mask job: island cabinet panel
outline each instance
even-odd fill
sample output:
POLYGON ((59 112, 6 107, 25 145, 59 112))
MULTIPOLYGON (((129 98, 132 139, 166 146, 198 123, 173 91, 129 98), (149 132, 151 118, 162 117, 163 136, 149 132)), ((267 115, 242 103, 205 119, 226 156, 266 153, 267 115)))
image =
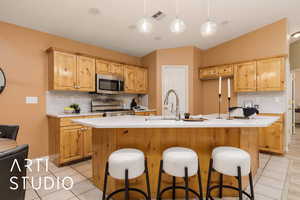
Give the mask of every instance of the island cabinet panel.
POLYGON ((54 65, 52 66, 50 71, 53 76, 51 81, 49 84, 50 87, 51 85, 51 89, 58 90, 73 90, 76 85, 77 77, 76 75, 77 73, 76 55, 71 54, 62 52, 58 52, 56 51, 52 54, 51 58, 54 65))
POLYGON ((95 59, 88 57, 81 56, 77 56, 77 82, 78 90, 83 91, 95 91, 95 59))
MULTIPOLYGON (((98 188, 103 189, 103 182, 105 165, 110 154, 114 151, 121 148, 137 148, 144 152, 147 158, 150 176, 150 181, 153 198, 155 197, 157 188, 159 167, 160 160, 162 159, 162 152, 170 147, 179 146, 190 148, 197 152, 200 160, 201 172, 203 187, 204 192, 206 189, 207 175, 209 162, 213 148, 220 146, 232 146, 241 148, 249 152, 251 156, 252 168, 254 176, 259 165, 258 156, 258 132, 257 128, 132 128, 128 129, 124 128, 116 129, 94 129, 92 138, 93 144, 93 181, 98 188)), ((124 182, 111 178, 109 180, 108 192, 124 187, 124 182)), ((146 190, 145 180, 145 176, 142 176, 130 181, 130 185, 136 187, 146 190)), ((237 180, 233 177, 224 176, 224 184, 233 185, 237 186, 237 180)), ((162 180, 162 187, 171 186, 171 176, 164 174, 162 180)), ((196 176, 190 178, 190 186, 198 192, 198 186, 196 176)), ((228 196, 237 195, 236 191, 224 190, 224 196, 228 196)), ((220 176, 213 172, 212 182, 217 183, 220 176)), ((177 198, 183 199, 184 195, 184 191, 176 191, 177 198)), ((132 192, 130 200, 140 199, 140 196, 136 196, 132 192)), ((248 179, 245 177, 243 181, 244 187, 248 185, 248 179)), ((171 199, 170 193, 166 193, 163 199, 171 199)), ((177 181, 178 184, 183 184, 183 180, 178 178, 177 181)), ((124 199, 123 195, 114 197, 116 199, 124 199)), ((214 191, 213 195, 217 195, 218 191, 214 191)))
POLYGON ((95 59, 93 58, 82 56, 78 56, 74 54, 64 52, 55 50, 53 49, 48 50, 49 54, 49 75, 48 79, 49 83, 49 90, 62 90, 85 91, 91 91, 91 92, 95 91, 95 59))
POLYGON ((81 118, 88 118, 101 117, 99 116, 82 116, 78 117, 66 117, 62 118, 50 117, 48 118, 49 136, 49 150, 50 160, 54 162, 58 166, 67 164, 72 161, 75 161, 91 157, 93 153, 92 144, 92 128, 79 125, 73 122, 72 119, 81 118))
POLYGON ((144 94, 148 92, 148 70, 145 68, 138 67, 132 66, 125 66, 124 69, 125 88, 125 93, 129 93, 144 94))
POLYGON ((259 129, 259 145, 260 151, 265 152, 280 154, 284 154, 284 114, 260 114, 263 116, 278 116, 281 118, 280 119, 269 127, 259 129))
POLYGON ((235 92, 252 92, 256 91, 256 61, 252 62, 241 63, 234 65, 234 88, 235 92))
POLYGON ((273 58, 269 59, 261 60, 257 61, 257 90, 260 91, 280 91, 284 90, 285 75, 284 58, 273 58))

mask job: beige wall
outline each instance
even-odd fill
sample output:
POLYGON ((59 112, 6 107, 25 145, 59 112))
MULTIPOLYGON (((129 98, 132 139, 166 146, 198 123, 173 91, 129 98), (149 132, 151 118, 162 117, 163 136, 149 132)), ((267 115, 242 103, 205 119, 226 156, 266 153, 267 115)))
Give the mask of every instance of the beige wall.
POLYGON ((198 70, 195 69, 200 65, 200 61, 201 50, 196 48, 192 46, 185 47, 165 49, 160 49, 152 53, 147 55, 142 58, 142 64, 149 67, 149 63, 155 64, 157 66, 151 65, 154 67, 149 68, 149 74, 156 74, 156 82, 150 81, 151 84, 150 89, 150 97, 149 101, 151 106, 157 109, 158 113, 162 113, 162 102, 161 98, 162 94, 161 85, 161 67, 165 65, 185 65, 189 66, 189 112, 196 114, 200 112, 200 106, 195 104, 195 98, 200 95, 200 87, 200 82, 197 77, 198 76, 194 73, 198 70), (155 95, 157 98, 153 99, 155 95))
POLYGON ((46 114, 45 97, 45 93, 47 89, 47 68, 48 62, 45 50, 51 46, 88 54, 126 63, 133 64, 141 64, 139 58, 97 47, 89 45, 44 33, 0 22, 0 64, 7 76, 7 88, 0 96, 0 124, 17 124, 21 125, 18 140, 19 143, 25 143, 30 145, 30 157, 38 157, 48 155, 48 130, 46 114), (39 96, 39 104, 30 105, 25 103, 25 96, 39 96))
POLYGON ((155 51, 151 53, 143 57, 142 57, 141 61, 143 65, 148 67, 149 71, 148 72, 148 78, 149 80, 148 85, 149 89, 148 98, 148 107, 152 109, 156 109, 157 101, 156 103, 157 95, 157 91, 156 87, 157 77, 156 75, 157 71, 157 51, 155 51))
POLYGON ((299 69, 300 67, 300 40, 299 40, 295 42, 290 45, 290 49, 289 53, 290 63, 291 68, 295 69, 299 69))
MULTIPOLYGON (((284 19, 279 21, 261 28, 252 32, 246 34, 230 41, 224 43, 213 48, 203 51, 202 62, 202 67, 207 66, 218 65, 231 63, 269 57, 280 55, 287 55, 288 51, 287 30, 287 21, 288 20, 284 19)), ((218 96, 217 92, 218 86, 218 80, 211 80, 209 81, 202 81, 202 98, 198 101, 202 101, 202 110, 203 114, 214 113, 218 111, 218 101, 216 100, 218 96)), ((226 94, 222 99, 222 104, 221 108, 222 112, 226 112, 227 107, 227 84, 225 84, 225 80, 223 80, 223 94, 226 94)), ((237 94, 233 93, 232 96, 232 105, 236 105, 237 101, 237 94)))
POLYGON ((283 19, 272 24, 265 26, 254 31, 241 36, 237 38, 212 48, 204 51, 204 55, 203 66, 217 65, 222 64, 244 61, 255 59, 275 56, 284 54, 288 54, 287 28, 287 19, 283 19))

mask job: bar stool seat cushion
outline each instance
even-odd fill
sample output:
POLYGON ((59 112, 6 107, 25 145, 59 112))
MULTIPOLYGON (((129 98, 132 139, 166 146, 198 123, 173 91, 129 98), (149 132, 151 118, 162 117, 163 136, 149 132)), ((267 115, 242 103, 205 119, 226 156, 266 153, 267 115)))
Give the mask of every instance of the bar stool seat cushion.
POLYGON ((188 169, 188 176, 192 176, 196 174, 197 174, 198 168, 198 157, 195 151, 192 150, 187 148, 179 147, 174 147, 166 149, 163 153, 163 170, 168 174, 177 177, 184 177, 185 175, 185 167, 189 168, 188 169))
POLYGON ((225 175, 232 176, 238 176, 237 169, 240 165, 241 169, 241 174, 242 176, 249 175, 250 171, 251 163, 251 159, 249 153, 241 149, 233 147, 228 147, 224 146, 222 147, 218 147, 213 150, 212 154, 213 164, 213 168, 218 172, 225 175))
POLYGON ((115 151, 109 157, 108 161, 109 165, 109 169, 108 169, 110 176, 111 176, 117 179, 120 179, 124 180, 125 178, 125 170, 128 169, 128 178, 131 179, 135 178, 143 174, 145 170, 145 157, 143 152, 137 149, 126 148, 115 151))

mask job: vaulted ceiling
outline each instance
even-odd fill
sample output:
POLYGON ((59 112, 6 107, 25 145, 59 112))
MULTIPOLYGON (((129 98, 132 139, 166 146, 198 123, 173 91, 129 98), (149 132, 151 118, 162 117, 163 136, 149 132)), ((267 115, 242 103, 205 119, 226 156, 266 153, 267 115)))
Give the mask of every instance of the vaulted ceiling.
POLYGON ((194 45, 202 49, 206 49, 237 37, 248 32, 286 17, 289 23, 288 32, 292 33, 300 30, 300 16, 299 12, 300 4, 300 0, 212 0, 212 14, 213 18, 219 25, 217 34, 208 38, 201 37, 200 32, 200 25, 207 20, 207 0, 179 0, 179 9, 180 17, 186 22, 187 30, 183 34, 177 35, 170 33, 169 28, 170 21, 175 17, 175 0, 147 0, 147 14, 152 15, 158 11, 162 11, 166 16, 162 19, 158 21, 154 21, 155 28, 152 34, 148 35, 143 35, 137 32, 135 24, 143 14, 143 0, 0 0, 0 21, 7 22, 64 37, 137 56, 142 56, 156 49, 177 47, 181 46, 194 45))

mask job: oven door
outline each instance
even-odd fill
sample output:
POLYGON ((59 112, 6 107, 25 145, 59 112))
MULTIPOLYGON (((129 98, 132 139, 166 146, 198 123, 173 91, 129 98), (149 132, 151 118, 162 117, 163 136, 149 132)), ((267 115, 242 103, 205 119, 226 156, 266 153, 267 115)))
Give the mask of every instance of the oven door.
POLYGON ((111 75, 101 75, 97 74, 97 82, 96 86, 97 90, 97 93, 116 94, 122 93, 124 90, 124 82, 122 77, 115 76, 111 75))

